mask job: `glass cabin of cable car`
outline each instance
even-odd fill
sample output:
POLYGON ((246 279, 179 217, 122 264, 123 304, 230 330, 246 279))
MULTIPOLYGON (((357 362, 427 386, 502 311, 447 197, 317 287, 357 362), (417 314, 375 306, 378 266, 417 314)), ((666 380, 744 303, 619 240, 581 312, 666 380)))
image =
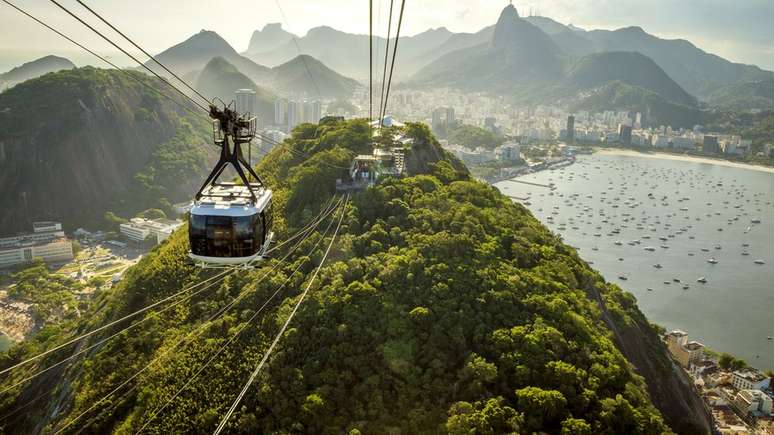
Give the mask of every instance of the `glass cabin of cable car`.
POLYGON ((191 248, 190 258, 204 266, 248 265, 253 261, 261 259, 265 253, 273 237, 272 229, 272 212, 271 208, 272 192, 259 183, 251 183, 250 187, 233 183, 218 183, 206 187, 191 209, 189 221, 189 236, 191 248), (255 201, 250 191, 255 194, 255 201))

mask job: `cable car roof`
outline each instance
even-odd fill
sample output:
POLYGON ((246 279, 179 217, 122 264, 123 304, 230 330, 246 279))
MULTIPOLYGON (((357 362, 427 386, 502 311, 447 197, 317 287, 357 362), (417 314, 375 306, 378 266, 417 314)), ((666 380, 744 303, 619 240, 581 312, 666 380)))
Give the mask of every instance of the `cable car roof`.
POLYGON ((272 197, 272 191, 257 183, 251 184, 252 189, 255 193, 257 198, 257 202, 253 203, 251 193, 247 186, 230 183, 219 183, 215 185, 209 186, 203 190, 201 198, 195 202, 190 214, 199 215, 228 216, 247 216, 256 214, 264 210, 269 203, 272 197))

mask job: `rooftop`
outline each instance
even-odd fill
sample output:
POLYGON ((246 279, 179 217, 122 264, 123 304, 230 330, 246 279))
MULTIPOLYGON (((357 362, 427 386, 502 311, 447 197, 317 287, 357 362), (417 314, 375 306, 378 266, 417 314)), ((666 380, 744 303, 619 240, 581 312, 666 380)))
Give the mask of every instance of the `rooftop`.
POLYGON ((41 246, 47 245, 51 243, 59 242, 68 240, 67 238, 62 236, 57 236, 49 238, 34 240, 30 239, 14 240, 0 240, 0 250, 11 250, 20 248, 24 247, 41 246))
POLYGON ((699 342, 693 341, 685 345, 686 350, 693 351, 700 350, 704 348, 705 346, 699 342))
POLYGON ((747 380, 751 382, 759 382, 768 378, 765 375, 759 371, 754 369, 745 369, 747 370, 734 371, 733 374, 737 376, 747 380))
MULTIPOLYGON (((202 198, 197 202, 201 205, 221 206, 225 207, 230 206, 245 206, 252 203, 252 197, 250 191, 246 186, 233 183, 220 183, 213 186, 209 186, 202 191, 202 198)), ((259 183, 251 183, 251 187, 260 201, 264 195, 272 193, 259 183)))
POLYGON ((33 229, 35 229, 60 226, 61 224, 62 223, 51 221, 42 221, 38 222, 33 222, 33 229))

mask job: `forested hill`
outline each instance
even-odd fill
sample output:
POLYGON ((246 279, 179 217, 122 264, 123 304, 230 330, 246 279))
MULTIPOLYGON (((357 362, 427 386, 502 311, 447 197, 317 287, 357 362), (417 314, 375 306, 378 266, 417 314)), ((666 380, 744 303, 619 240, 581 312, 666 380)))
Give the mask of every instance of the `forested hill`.
POLYGON ((68 229, 99 226, 107 210, 126 216, 151 207, 169 209, 170 204, 190 197, 206 168, 207 158, 215 152, 210 142, 206 116, 194 116, 186 110, 181 98, 171 101, 154 92, 154 88, 165 89, 161 82, 139 72, 129 72, 134 79, 119 71, 86 67, 51 73, 22 83, 0 94, 0 210, 0 235, 20 231, 29 231, 32 221, 54 220, 63 222, 68 229))
MULTIPOLYGON (((310 294, 227 426, 231 433, 481 433, 652 434, 668 432, 708 433, 709 425, 699 399, 672 363, 654 331, 638 310, 633 297, 605 281, 526 210, 491 187, 472 180, 463 165, 443 151, 424 125, 408 124, 405 134, 414 140, 407 161, 411 177, 389 180, 350 199, 338 239, 310 294)), ((153 317, 69 364, 2 396, 0 415, 7 415, 37 399, 38 403, 2 421, 4 432, 26 433, 43 430, 105 433, 207 433, 213 431, 286 318, 322 256, 324 223, 284 264, 279 253, 255 271, 234 273, 211 289, 165 311, 159 305, 153 317), (244 298, 224 315, 206 321, 241 292, 244 298), (99 400, 151 362, 150 367, 106 400, 99 400), (291 284, 274 301, 268 298, 288 276, 291 284), (244 326, 244 330, 223 353, 215 353, 244 326), (268 299, 268 306, 251 325, 248 321, 268 299), (215 362, 195 375, 216 354, 215 362)), ((369 132, 365 121, 339 122, 322 126, 300 125, 286 145, 277 147, 258 167, 275 192, 276 230, 281 241, 309 222, 334 195, 335 180, 344 176, 351 157, 367 151, 369 132)), ((77 329, 82 333, 159 300, 215 274, 198 270, 186 263, 187 242, 184 229, 145 257, 114 290, 97 296, 80 324, 42 331, 32 341, 12 349, 0 362, 4 368, 67 338, 77 329)), ((41 360, 37 371, 73 353, 71 348, 41 360)), ((1 389, 37 369, 29 367, 5 379, 1 389)))

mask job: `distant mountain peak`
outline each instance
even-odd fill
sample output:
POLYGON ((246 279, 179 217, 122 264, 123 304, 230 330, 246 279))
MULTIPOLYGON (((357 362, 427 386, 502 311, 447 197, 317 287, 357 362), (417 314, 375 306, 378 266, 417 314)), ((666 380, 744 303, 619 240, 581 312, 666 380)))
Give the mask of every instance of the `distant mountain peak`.
POLYGON ((203 30, 192 36, 187 40, 177 45, 180 46, 190 46, 197 49, 221 50, 236 53, 229 43, 215 31, 207 30, 203 30))
POLYGON ((250 53, 260 53, 270 51, 291 41, 295 36, 295 35, 283 29, 281 23, 267 23, 262 30, 256 30, 252 35, 247 52, 250 53))
POLYGON ((262 32, 270 31, 283 30, 282 25, 281 23, 268 23, 263 27, 262 32))
POLYGON ((20 82, 35 78, 50 72, 54 72, 64 69, 71 69, 76 67, 71 61, 65 58, 52 55, 48 55, 43 57, 23 64, 5 73, 0 73, 0 80, 11 82, 20 82))
POLYGON ((501 21, 504 18, 512 19, 516 18, 520 18, 519 14, 516 8, 513 4, 510 4, 505 7, 501 13, 500 18, 501 21))
POLYGON ((628 26, 630 27, 626 27, 619 29, 618 28, 618 32, 625 33, 627 33, 635 35, 646 35, 650 36, 642 27, 638 26, 628 26))
POLYGON ((321 35, 330 34, 337 34, 342 32, 332 27, 325 25, 319 26, 313 28, 308 31, 307 36, 321 35))
POLYGON ((555 52, 559 51, 549 36, 538 27, 526 20, 521 18, 513 5, 508 5, 502 12, 495 27, 492 44, 495 49, 511 49, 515 47, 525 48, 525 46, 532 46, 533 49, 555 52))

